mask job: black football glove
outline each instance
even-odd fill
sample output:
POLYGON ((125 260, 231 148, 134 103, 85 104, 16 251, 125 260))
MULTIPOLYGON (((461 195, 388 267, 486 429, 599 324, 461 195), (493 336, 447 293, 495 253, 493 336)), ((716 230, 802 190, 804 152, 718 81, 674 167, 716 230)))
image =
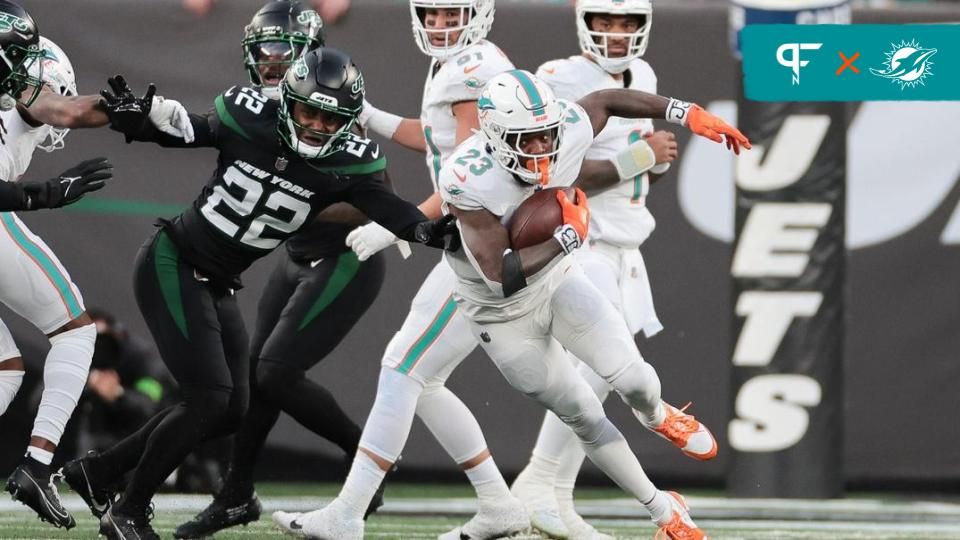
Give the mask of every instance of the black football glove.
POLYGON ((460 249, 461 245, 461 240, 459 231, 456 225, 456 217, 451 214, 449 214, 437 219, 420 222, 415 227, 414 234, 418 242, 431 247, 442 249, 446 251, 456 251, 460 249))
POLYGON ((101 103, 104 107, 110 121, 110 128, 125 134, 127 143, 131 142, 134 136, 142 131, 149 121, 149 116, 156 87, 151 83, 143 97, 137 97, 121 75, 117 75, 107 79, 111 91, 101 90, 100 94, 102 98, 101 103))
POLYGON ((78 165, 67 170, 55 178, 44 181, 23 183, 23 190, 26 198, 25 205, 26 210, 33 210, 43 208, 58 208, 75 202, 81 198, 87 193, 103 188, 106 180, 112 177, 112 165, 104 156, 84 161, 78 165))

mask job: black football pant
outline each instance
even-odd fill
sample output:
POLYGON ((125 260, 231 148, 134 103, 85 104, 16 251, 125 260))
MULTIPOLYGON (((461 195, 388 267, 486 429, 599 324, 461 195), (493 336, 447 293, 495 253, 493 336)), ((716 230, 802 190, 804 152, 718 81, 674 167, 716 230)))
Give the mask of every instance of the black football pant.
POLYGON ((235 439, 229 474, 225 483, 225 493, 233 497, 246 497, 253 493, 253 469, 266 439, 281 411, 286 412, 307 429, 334 443, 352 458, 359 444, 361 429, 342 409, 327 389, 306 377, 306 371, 326 357, 344 338, 375 300, 384 279, 385 267, 383 256, 379 254, 361 264, 352 251, 311 262, 296 262, 285 256, 276 266, 259 301, 257 324, 251 347, 251 403, 246 417, 235 439))
POLYGON ((249 400, 248 336, 234 295, 230 290, 215 286, 198 274, 190 264, 180 258, 177 248, 165 232, 160 231, 141 248, 135 263, 134 288, 139 308, 155 340, 162 358, 180 386, 181 401, 159 413, 133 434, 102 454, 92 465, 95 476, 102 482, 113 481, 135 467, 130 481, 118 505, 121 513, 145 510, 156 490, 194 448, 205 440, 230 434, 239 427, 249 400))

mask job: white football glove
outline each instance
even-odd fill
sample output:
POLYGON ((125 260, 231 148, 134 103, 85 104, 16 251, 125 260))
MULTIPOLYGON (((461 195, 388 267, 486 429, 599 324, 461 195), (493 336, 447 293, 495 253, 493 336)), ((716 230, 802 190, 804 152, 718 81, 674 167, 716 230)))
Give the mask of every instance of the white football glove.
POLYGON ((154 96, 149 116, 150 121, 158 130, 169 135, 182 138, 187 143, 194 142, 194 132, 188 113, 181 103, 172 99, 166 99, 161 96, 154 96))
POLYGON ((375 222, 372 222, 366 225, 358 227, 349 233, 346 238, 346 244, 357 254, 359 261, 365 261, 382 250, 398 242, 398 238, 391 232, 375 222))

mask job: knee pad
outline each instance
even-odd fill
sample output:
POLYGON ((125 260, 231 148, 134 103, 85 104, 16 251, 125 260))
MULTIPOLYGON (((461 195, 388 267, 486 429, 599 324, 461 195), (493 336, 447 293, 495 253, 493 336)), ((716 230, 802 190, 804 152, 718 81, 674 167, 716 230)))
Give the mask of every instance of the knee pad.
POLYGON ((632 408, 642 412, 652 411, 660 404, 661 386, 659 378, 654 368, 643 360, 631 362, 620 371, 606 380, 617 391, 623 401, 632 408))
POLYGON ((285 394, 295 382, 305 377, 304 369, 288 364, 265 359, 261 359, 256 369, 256 383, 260 394, 267 396, 270 400, 275 401, 282 399, 285 394))
POLYGON ((22 383, 25 371, 5 370, 0 372, 0 415, 4 414, 12 401, 13 401, 22 383))
POLYGON ((58 444, 64 429, 86 385, 93 354, 96 337, 96 325, 90 324, 82 327, 63 332, 49 338, 51 346, 45 361, 43 378, 44 388, 32 435, 46 439, 54 444, 58 444))
POLYGON ((388 367, 382 367, 380 374, 376 398, 369 414, 361 437, 360 446, 391 462, 396 461, 405 444, 412 425, 419 397, 423 389, 421 383, 388 367))

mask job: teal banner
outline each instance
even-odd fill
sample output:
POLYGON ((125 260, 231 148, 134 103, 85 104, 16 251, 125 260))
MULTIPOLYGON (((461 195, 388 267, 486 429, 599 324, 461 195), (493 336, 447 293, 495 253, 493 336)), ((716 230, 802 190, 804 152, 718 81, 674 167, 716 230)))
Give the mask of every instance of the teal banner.
POLYGON ((796 101, 934 101, 960 100, 960 24, 850 25, 809 25, 757 24, 744 27, 741 34, 745 96, 750 100, 783 102, 796 101))

